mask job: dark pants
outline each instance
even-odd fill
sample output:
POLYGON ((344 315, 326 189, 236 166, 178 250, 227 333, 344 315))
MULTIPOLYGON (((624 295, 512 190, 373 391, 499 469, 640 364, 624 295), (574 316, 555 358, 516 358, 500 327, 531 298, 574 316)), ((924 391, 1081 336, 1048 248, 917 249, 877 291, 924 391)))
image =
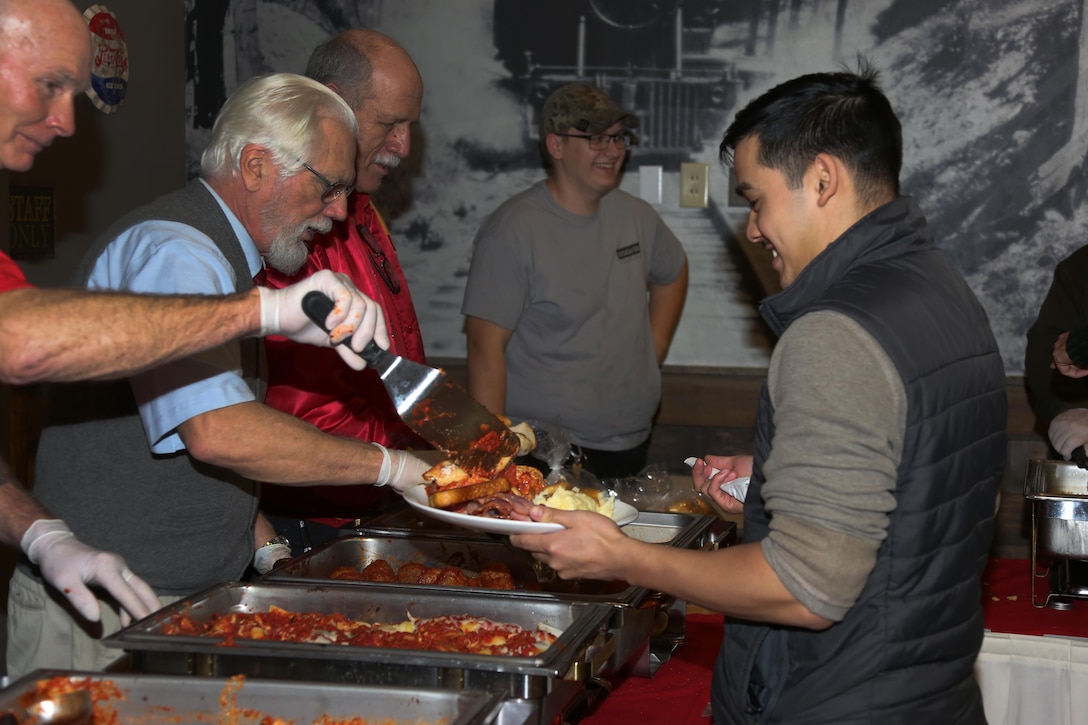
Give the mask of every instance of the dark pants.
POLYGON ((650 441, 649 439, 634 448, 618 451, 608 451, 581 447, 583 468, 593 473, 599 479, 632 477, 638 475, 647 465, 650 441))
POLYGON ((342 535, 339 529, 313 521, 281 516, 265 515, 277 533, 284 536, 291 542, 292 557, 297 557, 342 535))
MULTIPOLYGON (((636 476, 647 466, 650 438, 645 442, 633 448, 619 451, 608 451, 572 445, 575 460, 580 460, 583 468, 601 480, 612 478, 624 478, 636 476)), ((534 466, 547 475, 549 471, 547 464, 531 456, 525 456, 517 460, 518 464, 534 466)))

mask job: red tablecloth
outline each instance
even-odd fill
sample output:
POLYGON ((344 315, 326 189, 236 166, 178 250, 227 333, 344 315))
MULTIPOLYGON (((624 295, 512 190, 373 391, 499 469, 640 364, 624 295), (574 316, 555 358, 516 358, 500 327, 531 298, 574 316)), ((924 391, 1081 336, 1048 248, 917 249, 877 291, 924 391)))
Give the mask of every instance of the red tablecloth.
MULTIPOLYGON (((992 631, 1012 634, 1043 635, 1049 634, 1067 636, 1088 637, 1088 601, 1077 601, 1071 610, 1059 610, 1048 608, 1035 608, 1032 604, 1032 580, 1030 560, 1012 559, 991 559, 983 577, 983 602, 986 628, 992 631)), ((1037 596, 1040 602, 1045 600, 1049 589, 1048 578, 1037 579, 1036 586, 1037 596)))
MULTIPOLYGON (((685 642, 657 672, 653 678, 628 677, 590 716, 581 721, 587 725, 628 725, 632 723, 668 723, 678 725, 711 725, 711 718, 703 716, 709 702, 713 665, 722 641, 723 616, 711 614, 689 614, 687 618, 685 642)), ((986 628, 998 632, 1035 635, 1050 634, 1088 637, 1088 602, 1078 602, 1072 610, 1036 609, 1031 602, 1031 561, 1016 559, 992 559, 983 576, 983 602, 986 628)), ((1047 582, 1043 578, 1039 592, 1049 592, 1047 582)))
POLYGON ((711 725, 711 718, 702 716, 709 703, 710 685, 714 662, 722 642, 723 628, 723 616, 715 614, 687 614, 684 644, 674 652, 670 660, 660 667, 653 678, 629 677, 604 700, 594 713, 583 720, 586 725, 629 725, 633 723, 683 725, 711 725))

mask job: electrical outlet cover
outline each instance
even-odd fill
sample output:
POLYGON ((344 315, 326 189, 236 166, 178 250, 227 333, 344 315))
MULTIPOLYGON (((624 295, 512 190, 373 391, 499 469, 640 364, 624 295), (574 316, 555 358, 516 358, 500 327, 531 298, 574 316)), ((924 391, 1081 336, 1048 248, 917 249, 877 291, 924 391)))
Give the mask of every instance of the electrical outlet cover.
POLYGON ((683 162, 681 166, 680 175, 680 191, 679 206, 687 208, 706 208, 708 204, 708 191, 709 163, 683 162))

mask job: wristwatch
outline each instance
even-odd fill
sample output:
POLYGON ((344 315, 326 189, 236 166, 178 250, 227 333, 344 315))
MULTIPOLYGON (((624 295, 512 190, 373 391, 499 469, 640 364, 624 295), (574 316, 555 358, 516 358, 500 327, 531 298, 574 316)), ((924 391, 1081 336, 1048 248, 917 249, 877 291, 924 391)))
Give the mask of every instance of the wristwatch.
POLYGON ((258 548, 263 548, 276 545, 284 545, 290 547, 291 543, 287 537, 283 535, 277 535, 263 544, 258 548))

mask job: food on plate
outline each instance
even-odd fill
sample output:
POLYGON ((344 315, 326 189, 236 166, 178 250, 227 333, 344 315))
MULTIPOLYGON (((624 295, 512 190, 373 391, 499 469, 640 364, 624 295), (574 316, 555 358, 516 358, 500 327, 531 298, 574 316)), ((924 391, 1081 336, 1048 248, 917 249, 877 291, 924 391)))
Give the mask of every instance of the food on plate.
POLYGON ((427 482, 428 503, 434 508, 448 508, 467 501, 509 491, 511 487, 510 481, 505 471, 494 477, 482 478, 473 477, 454 463, 447 460, 424 474, 424 478, 427 482))
MULTIPOLYGON (((511 457, 504 467, 492 470, 466 465, 464 457, 455 457, 440 462, 422 475, 426 483, 427 502, 432 507, 457 513, 495 518, 509 518, 518 504, 536 503, 563 510, 584 510, 599 513, 612 518, 615 512, 615 495, 588 489, 581 489, 563 480, 548 487, 542 473, 534 467, 514 464, 511 457)), ((523 443, 518 456, 535 449, 536 439, 530 426, 524 422, 510 428, 523 443)))
POLYGON ((423 475, 427 483, 428 502, 431 507, 449 509, 476 500, 489 499, 497 495, 512 492, 529 500, 545 487, 543 475, 535 467, 510 464, 496 475, 486 477, 480 474, 473 475, 449 459, 438 464, 423 475))
POLYGON ((573 486, 569 482, 562 480, 557 483, 546 487, 532 499, 533 503, 547 506, 555 509, 571 511, 581 510, 594 512, 613 518, 615 511, 615 494, 594 489, 583 489, 573 486))
MULTIPOLYGON (((531 467, 515 466, 512 455, 493 455, 502 447, 503 439, 497 431, 489 431, 472 443, 469 451, 458 452, 434 466, 422 476, 426 482, 429 505, 436 508, 448 508, 512 491, 530 499, 544 485, 542 476, 534 476, 531 467)), ((509 427, 502 433, 515 435, 520 445, 515 455, 524 455, 536 447, 536 439, 531 427, 525 421, 511 427, 509 418, 501 417, 502 421, 509 427)))
POLYGON ((417 562, 409 562, 401 566, 395 571, 390 563, 382 559, 377 559, 361 570, 349 565, 341 566, 330 573, 329 578, 339 580, 382 582, 396 582, 404 584, 425 584, 511 590, 515 588, 510 569, 500 562, 488 563, 477 573, 461 567, 446 565, 430 566, 417 562))
POLYGON ((531 427, 526 422, 511 427, 509 418, 499 416, 505 427, 498 430, 488 429, 478 438, 470 443, 467 450, 449 451, 450 459, 443 462, 453 465, 446 470, 448 475, 467 478, 477 482, 495 478, 511 464, 515 456, 525 455, 536 447, 536 439, 531 427))
POLYGON ((410 618, 398 623, 371 623, 354 620, 340 613, 291 612, 272 605, 267 612, 234 612, 214 615, 205 623, 194 622, 188 612, 175 613, 163 627, 163 633, 169 635, 216 637, 223 639, 222 646, 235 646, 238 639, 409 649, 505 656, 535 656, 547 650, 557 638, 555 633, 544 628, 529 630, 515 624, 496 622, 480 616, 454 615, 425 618, 410 618))
MULTIPOLYGON (((510 426, 510 430, 514 432, 519 438, 520 446, 517 456, 521 456, 526 455, 536 448, 537 443, 534 431, 528 423, 524 421, 516 425, 510 426)), ((502 419, 508 422, 507 418, 502 419)))

